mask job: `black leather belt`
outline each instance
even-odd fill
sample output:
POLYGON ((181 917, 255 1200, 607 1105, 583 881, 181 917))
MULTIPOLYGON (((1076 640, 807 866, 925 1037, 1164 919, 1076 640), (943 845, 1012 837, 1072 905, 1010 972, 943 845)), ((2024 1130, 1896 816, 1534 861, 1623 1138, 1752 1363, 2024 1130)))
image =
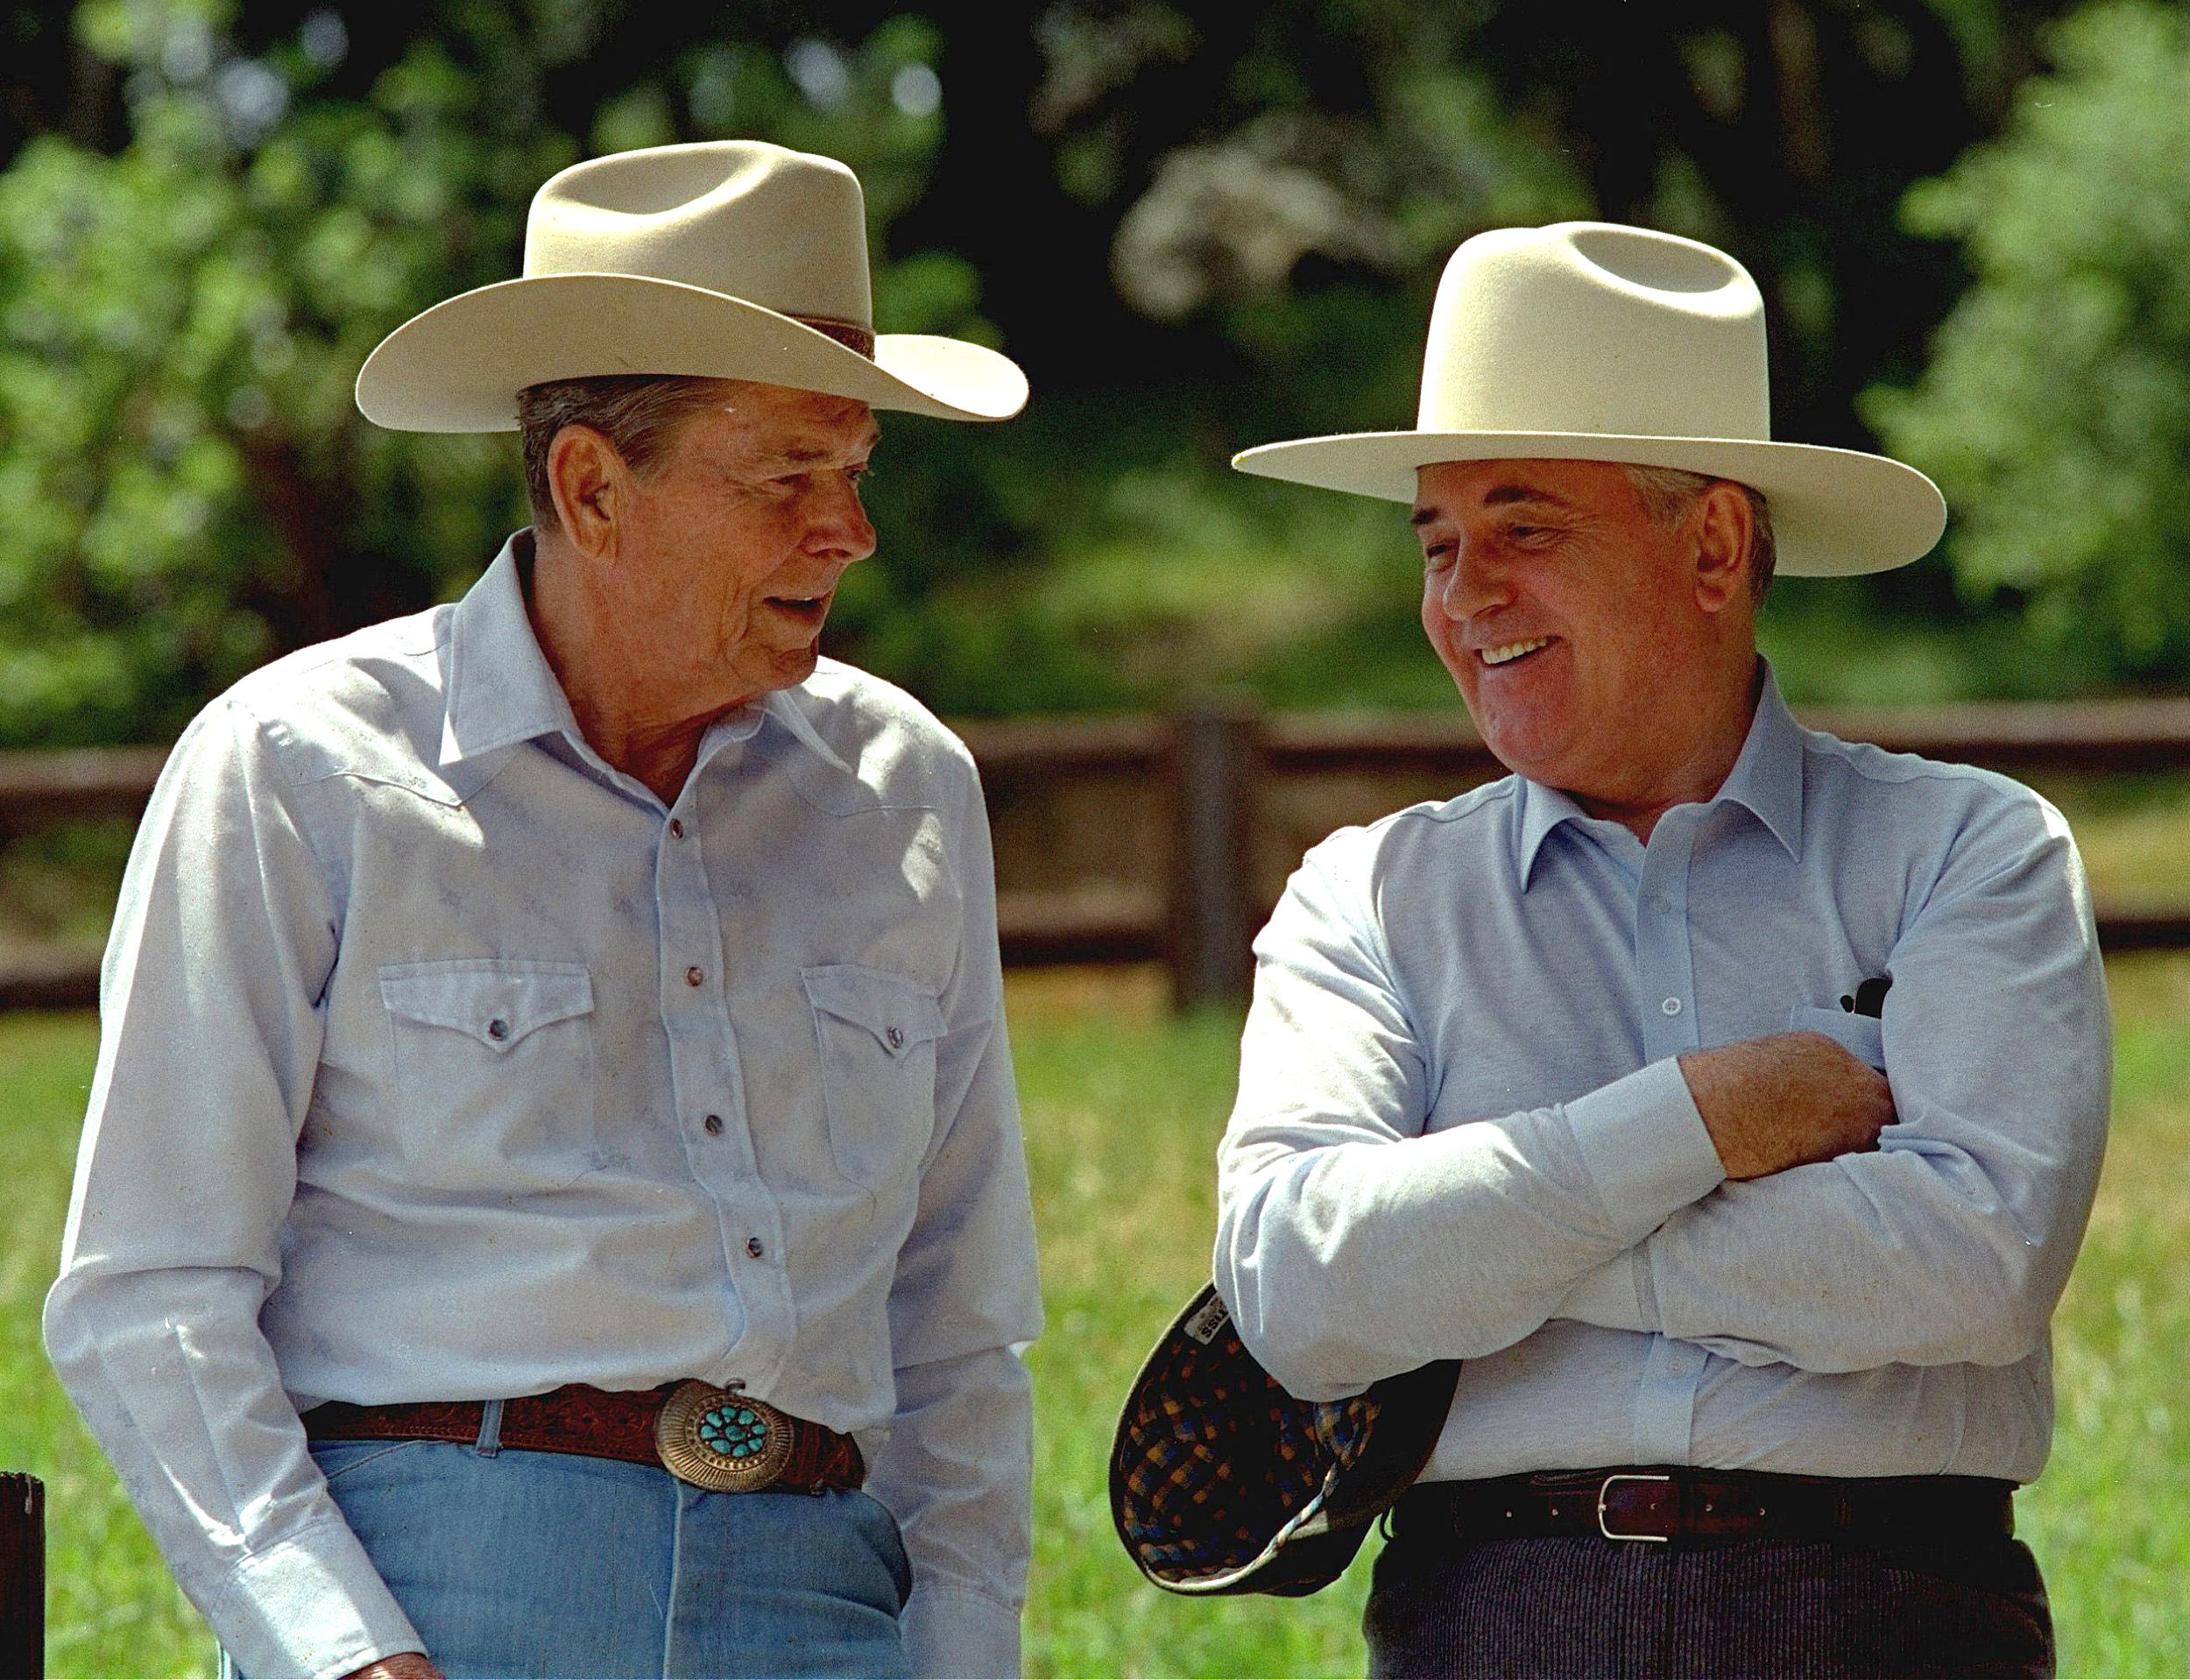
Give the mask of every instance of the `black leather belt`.
POLYGON ((1645 1542, 1714 1542, 1756 1538, 1843 1538, 1874 1543, 2013 1535, 2012 1482, 1971 1477, 1832 1478, 1655 1466, 1536 1473, 1487 1479, 1419 1484, 1402 1497, 1391 1514, 1391 1532, 1402 1538, 1470 1542, 1502 1538, 1579 1535, 1645 1542))

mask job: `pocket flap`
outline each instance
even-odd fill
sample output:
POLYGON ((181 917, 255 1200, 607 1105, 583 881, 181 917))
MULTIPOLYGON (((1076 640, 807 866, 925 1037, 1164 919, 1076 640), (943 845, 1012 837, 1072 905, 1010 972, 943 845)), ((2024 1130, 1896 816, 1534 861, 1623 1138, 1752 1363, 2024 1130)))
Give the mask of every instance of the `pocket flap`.
POLYGON ((1816 1032, 1833 1039, 1860 1060, 1883 1073, 1883 1023, 1876 1017, 1858 1014, 1836 1007, 1805 1006, 1795 1006, 1790 1012, 1788 1030, 1816 1032))
POLYGON ((505 1052, 539 1027, 590 1013, 594 1006, 589 970, 579 964, 505 959, 474 959, 389 966, 378 971, 384 1004, 392 1014, 421 1024, 459 1031, 497 1053, 505 1052))
POLYGON ((802 981, 811 1006, 816 1010, 867 1030, 893 1058, 902 1055, 916 1045, 942 1036, 943 1027, 936 998, 916 983, 900 976, 857 965, 841 964, 803 969, 802 981))

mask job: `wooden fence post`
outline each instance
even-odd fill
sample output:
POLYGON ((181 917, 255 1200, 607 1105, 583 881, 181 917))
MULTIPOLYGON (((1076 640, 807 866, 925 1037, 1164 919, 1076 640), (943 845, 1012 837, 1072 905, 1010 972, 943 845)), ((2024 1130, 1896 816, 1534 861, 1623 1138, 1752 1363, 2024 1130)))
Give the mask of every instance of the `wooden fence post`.
POLYGON ((1170 897, 1169 964, 1174 1002, 1180 1008, 1206 1004, 1235 1004, 1247 999, 1252 985, 1251 941, 1255 931, 1250 863, 1264 752, 1262 720, 1251 700, 1220 695, 1191 702, 1175 719, 1173 764, 1176 849, 1170 897))
POLYGON ((44 1488, 39 1479, 23 1472, 0 1472, 0 1680, 39 1680, 43 1674, 45 1575, 44 1488))

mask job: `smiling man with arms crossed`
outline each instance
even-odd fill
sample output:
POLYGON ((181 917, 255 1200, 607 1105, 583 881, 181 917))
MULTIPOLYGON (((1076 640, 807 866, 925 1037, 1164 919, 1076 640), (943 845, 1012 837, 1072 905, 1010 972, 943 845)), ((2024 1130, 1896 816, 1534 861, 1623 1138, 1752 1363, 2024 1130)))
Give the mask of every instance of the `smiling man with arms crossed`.
POLYGON ((1754 616, 1772 570, 1848 574, 1906 563, 1937 540, 1945 511, 1922 476, 1879 456, 1770 441, 1761 301, 1746 272, 1711 248, 1629 228, 1569 224, 1480 235, 1455 254, 1433 314, 1418 429, 1269 445, 1240 457, 1248 471, 1411 503, 1425 558, 1423 625, 1509 779, 1332 837, 1308 855, 1261 937, 1238 1101, 1223 1147, 1216 1279, 1249 1349, 1303 1399, 1334 1399, 1436 1358, 1464 1360, 1455 1398, 1424 1479, 1398 1505, 1366 1618, 1376 1674, 2049 1673, 2053 1650, 2042 1583, 2011 1528, 2010 1492, 2043 1465, 2052 1420, 2047 1324, 2080 1242, 2102 1151, 2110 1069, 2104 985, 2080 864, 2057 812, 2004 778, 1839 742, 1797 725, 1755 647, 1754 616))
POLYGON ((185 731, 138 836, 107 958, 102 1043, 47 1338, 56 1365, 187 1589, 246 1676, 1014 1673, 1028 1544, 1028 1382, 1014 1348, 1038 1331, 1031 1221, 1003 1023, 986 821, 964 749, 907 695, 816 651, 841 577, 876 547, 858 493, 883 407, 961 420, 1003 419, 1025 400, 1018 369, 976 345, 872 335, 858 184, 835 161, 740 141, 625 153, 566 170, 534 199, 523 278, 450 300, 392 335, 360 375, 359 406, 381 424, 424 432, 521 430, 533 518, 461 602, 303 652, 246 678, 185 731))

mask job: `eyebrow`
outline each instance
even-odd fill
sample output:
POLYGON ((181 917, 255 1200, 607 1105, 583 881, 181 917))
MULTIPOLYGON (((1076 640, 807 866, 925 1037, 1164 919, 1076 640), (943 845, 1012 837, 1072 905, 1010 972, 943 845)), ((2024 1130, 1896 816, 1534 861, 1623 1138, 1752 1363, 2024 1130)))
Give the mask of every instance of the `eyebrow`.
MULTIPOLYGON (((1522 484, 1506 484, 1494 487, 1482 496, 1480 505, 1487 508, 1522 504, 1537 504, 1570 511, 1573 505, 1565 498, 1545 490, 1522 484)), ((1445 511, 1433 505, 1415 508, 1410 516, 1410 524, 1417 528, 1445 517, 1445 511)))

